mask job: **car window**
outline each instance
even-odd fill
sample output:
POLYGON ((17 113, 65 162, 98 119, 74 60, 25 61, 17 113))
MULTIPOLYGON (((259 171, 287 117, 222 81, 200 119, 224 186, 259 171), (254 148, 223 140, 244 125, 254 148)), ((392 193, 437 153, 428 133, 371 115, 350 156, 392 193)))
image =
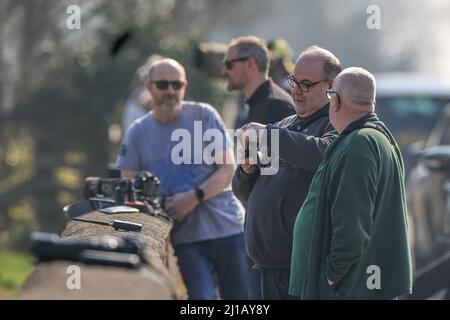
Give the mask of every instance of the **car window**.
POLYGON ((438 121, 446 104, 450 102, 450 97, 410 96, 401 96, 377 97, 376 111, 382 121, 384 122, 394 135, 399 145, 402 150, 406 148, 411 144, 418 141, 426 141, 432 130, 438 121))
POLYGON ((419 131, 430 132, 433 127, 439 118, 444 106, 450 101, 450 98, 416 97, 399 96, 397 97, 387 97, 377 99, 376 111, 382 120, 391 130, 394 133, 398 131, 419 131))

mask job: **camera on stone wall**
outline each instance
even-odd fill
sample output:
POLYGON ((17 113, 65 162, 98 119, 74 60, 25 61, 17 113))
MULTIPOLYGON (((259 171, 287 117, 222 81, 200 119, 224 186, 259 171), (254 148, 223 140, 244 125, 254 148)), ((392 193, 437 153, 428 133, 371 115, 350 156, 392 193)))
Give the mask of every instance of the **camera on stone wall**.
POLYGON ((156 199, 158 190, 160 183, 159 179, 150 172, 144 171, 139 173, 132 179, 112 178, 90 177, 86 178, 85 185, 83 189, 83 195, 85 199, 96 198, 107 198, 114 199, 116 204, 122 204, 127 202, 146 201, 150 202, 156 199))
POLYGON ((96 177, 87 177, 82 191, 84 200, 65 206, 63 211, 67 218, 71 219, 92 211, 98 210, 104 213, 111 214, 125 212, 141 212, 170 219, 165 213, 161 203, 162 199, 158 196, 158 192, 160 180, 150 172, 146 171, 139 172, 133 179, 125 179, 120 177, 120 170, 108 165, 108 178, 96 177))

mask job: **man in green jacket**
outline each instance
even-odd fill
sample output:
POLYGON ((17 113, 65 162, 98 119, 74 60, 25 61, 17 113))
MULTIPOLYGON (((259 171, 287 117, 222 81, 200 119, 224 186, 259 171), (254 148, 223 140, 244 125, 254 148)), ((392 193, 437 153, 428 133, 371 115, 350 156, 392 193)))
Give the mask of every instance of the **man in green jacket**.
POLYGON ((330 121, 339 134, 338 138, 327 148, 322 162, 313 180, 306 200, 295 222, 289 294, 305 299, 392 299, 411 292, 412 282, 412 267, 407 232, 407 213, 404 183, 404 165, 398 146, 390 132, 374 113, 375 103, 375 80, 372 74, 362 68, 348 68, 341 72, 333 84, 333 89, 326 92, 330 101, 330 121))

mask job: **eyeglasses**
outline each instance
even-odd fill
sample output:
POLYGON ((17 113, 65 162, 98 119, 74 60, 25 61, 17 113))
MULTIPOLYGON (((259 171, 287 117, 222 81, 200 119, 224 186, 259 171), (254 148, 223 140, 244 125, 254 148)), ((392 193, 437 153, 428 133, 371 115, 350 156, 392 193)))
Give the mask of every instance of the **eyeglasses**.
POLYGON ((330 101, 334 95, 336 95, 338 99, 339 100, 340 100, 339 93, 338 95, 337 91, 332 90, 328 90, 327 89, 326 94, 327 97, 330 101))
POLYGON ((181 81, 172 81, 161 80, 157 81, 151 81, 149 82, 154 83, 159 90, 167 90, 169 86, 170 85, 171 85, 173 89, 177 91, 181 89, 185 86, 186 83, 181 81))
POLYGON ((298 81, 293 75, 290 75, 286 77, 288 82, 291 87, 291 88, 295 88, 296 84, 298 86, 301 91, 305 93, 309 92, 310 88, 313 86, 323 82, 328 82, 329 80, 330 79, 326 79, 315 82, 298 81))
POLYGON ((237 58, 228 60, 224 60, 223 63, 226 69, 229 70, 233 69, 234 65, 234 62, 244 61, 250 58, 251 57, 239 57, 241 58, 237 58))

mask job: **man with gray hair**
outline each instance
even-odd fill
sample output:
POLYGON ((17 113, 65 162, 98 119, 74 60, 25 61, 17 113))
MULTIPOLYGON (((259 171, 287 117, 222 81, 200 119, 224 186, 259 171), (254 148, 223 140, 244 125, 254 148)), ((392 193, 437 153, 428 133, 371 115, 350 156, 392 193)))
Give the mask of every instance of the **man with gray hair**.
MULTIPOLYGON (((242 92, 247 102, 239 110, 235 123, 235 128, 239 128, 243 125, 253 121, 265 124, 271 123, 274 124, 287 117, 295 114, 292 98, 286 91, 275 83, 269 76, 270 59, 267 45, 263 39, 253 36, 243 36, 231 40, 224 58, 224 66, 222 72, 228 81, 228 90, 238 90, 242 92)), ((251 298, 257 300, 261 300, 260 285, 261 280, 258 270, 250 269, 251 294, 251 298)))
POLYGON ((253 36, 243 36, 231 40, 228 46, 223 63, 224 65, 222 72, 228 83, 227 89, 231 91, 236 90, 241 91, 245 97, 246 101, 246 106, 238 115, 236 120, 235 127, 238 128, 247 123, 252 121, 266 124, 271 123, 275 123, 295 113, 292 100, 289 94, 282 88, 272 81, 269 77, 270 58, 267 46, 263 39, 253 36))
POLYGON ((339 133, 338 138, 329 146, 324 155, 324 159, 314 178, 306 200, 295 222, 290 281, 290 293, 303 299, 392 299, 411 292, 412 284, 412 272, 410 250, 408 240, 404 177, 404 167, 401 154, 397 144, 392 135, 374 112, 376 85, 373 75, 362 68, 348 68, 341 72, 333 84, 333 89, 326 92, 330 102, 330 121, 339 133))

